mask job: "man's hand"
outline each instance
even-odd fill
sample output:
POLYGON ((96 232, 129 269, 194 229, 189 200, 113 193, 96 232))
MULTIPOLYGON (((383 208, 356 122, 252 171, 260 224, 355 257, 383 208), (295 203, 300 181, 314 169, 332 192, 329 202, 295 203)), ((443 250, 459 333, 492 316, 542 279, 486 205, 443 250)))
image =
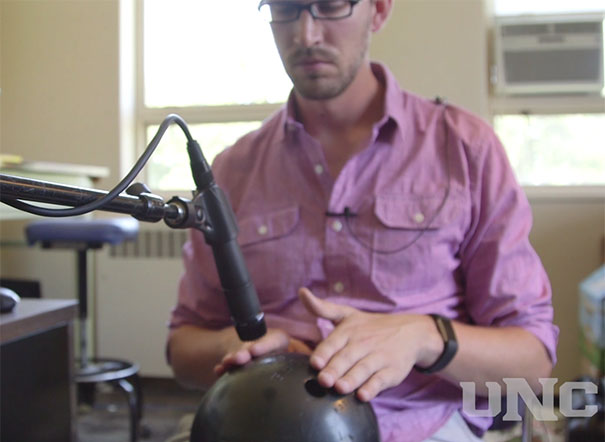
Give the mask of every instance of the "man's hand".
POLYGON ((313 368, 320 370, 318 380, 321 385, 328 388, 334 387, 340 394, 347 394, 357 389, 357 397, 363 401, 370 401, 382 391, 400 384, 416 364, 427 366, 435 361, 443 349, 443 343, 430 317, 422 315, 404 314, 379 314, 362 312, 352 307, 336 304, 316 298, 307 288, 300 288, 299 297, 309 311, 319 317, 330 320, 336 327, 331 334, 315 348, 309 360, 313 368))
POLYGON ((280 351, 295 352, 310 355, 312 350, 303 342, 290 337, 284 332, 278 329, 270 329, 264 336, 255 341, 245 342, 238 341, 234 346, 235 347, 222 358, 221 362, 214 367, 214 372, 219 376, 232 367, 238 365, 244 365, 253 358, 262 356, 275 351, 280 351))

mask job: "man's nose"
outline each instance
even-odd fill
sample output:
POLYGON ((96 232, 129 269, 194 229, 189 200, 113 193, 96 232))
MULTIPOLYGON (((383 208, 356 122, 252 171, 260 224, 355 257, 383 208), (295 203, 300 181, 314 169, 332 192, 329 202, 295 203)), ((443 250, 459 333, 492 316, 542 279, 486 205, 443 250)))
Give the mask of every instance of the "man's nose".
POLYGON ((317 20, 311 15, 310 11, 302 10, 298 20, 295 23, 296 28, 295 43, 304 47, 312 47, 321 41, 321 25, 317 23, 317 20))

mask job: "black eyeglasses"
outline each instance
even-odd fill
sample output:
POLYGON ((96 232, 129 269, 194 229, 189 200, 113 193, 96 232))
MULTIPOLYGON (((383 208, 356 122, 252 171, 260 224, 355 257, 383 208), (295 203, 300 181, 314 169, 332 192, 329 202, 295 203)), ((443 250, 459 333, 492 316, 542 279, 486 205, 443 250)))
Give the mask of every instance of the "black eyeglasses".
POLYGON ((308 3, 301 3, 290 1, 282 1, 262 0, 259 5, 258 8, 265 20, 270 23, 284 23, 296 21, 300 16, 303 10, 307 10, 314 19, 327 20, 337 20, 352 16, 353 8, 362 0, 351 0, 347 1, 341 0, 331 0, 315 1, 308 3))

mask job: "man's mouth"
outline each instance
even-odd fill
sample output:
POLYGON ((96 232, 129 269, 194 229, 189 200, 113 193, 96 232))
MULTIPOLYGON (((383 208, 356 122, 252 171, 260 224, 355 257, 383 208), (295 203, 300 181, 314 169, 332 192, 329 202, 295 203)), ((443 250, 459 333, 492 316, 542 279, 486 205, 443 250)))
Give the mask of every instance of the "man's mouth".
POLYGON ((328 63, 326 60, 310 58, 307 58, 299 60, 295 63, 297 65, 313 67, 311 66, 318 66, 323 65, 328 63))
POLYGON ((328 53, 322 55, 322 51, 317 49, 312 50, 300 50, 293 54, 292 61, 292 65, 296 67, 301 67, 307 69, 316 69, 331 64, 331 58, 328 53))

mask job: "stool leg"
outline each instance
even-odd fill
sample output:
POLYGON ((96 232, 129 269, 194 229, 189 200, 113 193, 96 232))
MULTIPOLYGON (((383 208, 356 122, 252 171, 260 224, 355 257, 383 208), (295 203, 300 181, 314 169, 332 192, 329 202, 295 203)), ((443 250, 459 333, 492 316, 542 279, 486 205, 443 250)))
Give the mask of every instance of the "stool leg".
POLYGON ((93 407, 95 402, 96 392, 96 383, 77 383, 77 401, 78 405, 83 404, 93 407))
POLYGON ((87 286, 87 249, 82 249, 77 252, 78 284, 79 317, 79 329, 80 343, 80 367, 83 368, 87 366, 88 362, 87 337, 87 311, 88 313, 87 302, 88 293, 87 286))
POLYGON ((140 378, 137 373, 130 378, 133 382, 134 385, 137 404, 138 415, 139 421, 143 419, 143 395, 141 385, 140 378))
POLYGON ((137 373, 129 378, 134 386, 136 398, 138 406, 139 431, 138 435, 140 439, 148 439, 151 435, 151 431, 149 427, 142 422, 143 418, 144 403, 140 377, 137 373))
POLYGON ((131 442, 136 442, 138 439, 139 415, 139 407, 137 403, 137 399, 134 387, 128 380, 124 379, 119 379, 118 384, 127 395, 128 403, 130 410, 130 438, 131 442))

